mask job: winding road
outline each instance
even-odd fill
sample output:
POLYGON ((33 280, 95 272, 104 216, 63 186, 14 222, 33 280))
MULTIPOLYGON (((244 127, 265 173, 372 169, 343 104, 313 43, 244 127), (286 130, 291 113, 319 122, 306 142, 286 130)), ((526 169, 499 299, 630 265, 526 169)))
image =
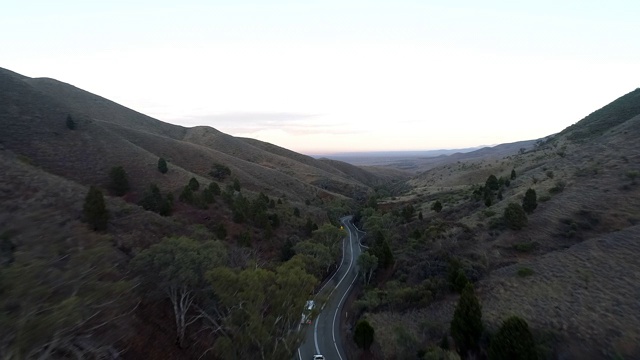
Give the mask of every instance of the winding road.
POLYGON ((310 325, 306 325, 306 337, 298 350, 296 359, 305 360, 311 360, 314 354, 322 354, 327 360, 347 360, 342 343, 341 332, 341 316, 349 316, 342 311, 343 304, 346 298, 358 277, 358 273, 356 263, 361 251, 359 240, 359 232, 351 222, 352 216, 347 216, 340 219, 348 235, 343 242, 343 256, 340 266, 334 274, 323 286, 317 295, 315 299, 327 299, 319 314, 310 325))

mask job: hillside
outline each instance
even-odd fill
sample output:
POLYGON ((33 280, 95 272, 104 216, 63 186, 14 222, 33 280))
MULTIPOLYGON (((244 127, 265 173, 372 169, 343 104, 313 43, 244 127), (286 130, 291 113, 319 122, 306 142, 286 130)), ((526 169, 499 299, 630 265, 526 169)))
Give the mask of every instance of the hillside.
POLYGON ((640 273, 635 260, 640 254, 637 243, 640 220, 640 144, 636 141, 640 135, 640 88, 622 97, 561 132, 508 154, 468 157, 441 164, 408 180, 409 189, 405 194, 379 202, 379 207, 392 216, 385 218, 365 210, 361 224, 368 233, 380 231, 393 250, 396 261, 392 275, 378 284, 380 290, 368 290, 356 304, 379 332, 379 350, 387 359, 403 353, 406 345, 425 349, 437 344, 448 331, 457 297, 449 288, 447 277, 453 264, 458 263, 474 285, 483 307, 483 320, 489 332, 495 332, 502 321, 512 314, 525 318, 534 333, 540 357, 593 359, 608 358, 634 359, 640 357, 640 324, 637 281, 640 273), (527 217, 527 224, 519 230, 512 229, 503 215, 509 203, 522 204, 527 189, 534 189, 537 196, 537 207, 527 217), (488 193, 486 189, 490 175, 496 175, 498 188, 488 193), (431 208, 437 200, 443 205, 439 213, 431 208), (374 302, 376 291, 387 295, 374 302))
MULTIPOLYGON (((206 178, 214 163, 221 163, 229 167, 233 173, 247 188, 299 201, 330 197, 365 198, 370 186, 358 181, 350 174, 310 157, 283 150, 271 145, 233 137, 208 127, 185 128, 159 121, 67 84, 51 79, 31 79, 0 69, 2 84, 0 103, 4 110, 0 122, 4 129, 0 141, 5 147, 29 158, 35 164, 63 176, 67 176, 84 183, 104 184, 108 168, 120 164, 127 164, 136 179, 142 178, 162 181, 175 188, 191 176, 206 178), (153 166, 158 157, 165 157, 179 173, 169 181, 158 175, 153 166), (65 119, 69 113, 78 123, 78 130, 72 133, 65 128, 65 119), (332 184, 328 190, 312 184, 332 184), (140 159, 133 164, 129 159, 140 159)), ((140 192, 146 184, 133 182, 133 190, 140 192)), ((376 179, 372 173, 369 178, 376 179)), ((357 169, 359 175, 363 172, 357 169)))
MULTIPOLYGON (((373 187, 393 182, 386 169, 379 174, 338 162, 328 163, 259 141, 230 136, 208 126, 186 128, 162 122, 72 86, 52 79, 33 79, 0 68, 0 202, 0 309, 0 358, 21 358, 189 359, 212 356, 211 344, 228 339, 240 344, 244 331, 232 332, 237 316, 212 319, 222 311, 210 309, 213 299, 209 291, 218 277, 205 279, 205 272, 224 269, 226 275, 267 276, 262 283, 274 292, 259 305, 289 320, 272 324, 265 319, 256 319, 251 325, 264 327, 258 340, 268 344, 278 331, 288 347, 277 347, 271 351, 288 356, 299 340, 297 327, 301 310, 315 284, 328 275, 340 258, 338 217, 348 213, 373 192, 373 187), (197 303, 199 311, 189 305, 182 315, 189 319, 189 328, 181 333, 177 309, 168 284, 175 280, 160 278, 178 267, 198 278, 198 287, 192 278, 179 280, 195 286, 181 295, 199 294, 187 304, 197 303), (154 272, 131 264, 163 246, 177 246, 174 260, 154 272), (101 201, 89 200, 93 185, 104 201, 104 228, 99 229, 92 218, 101 201), (225 337, 208 330, 209 320, 227 322, 225 337), (204 268, 192 269, 199 256, 215 256, 219 256, 204 268), (127 187, 120 193, 122 177, 113 177, 118 166, 125 175, 127 187), (167 161, 167 173, 161 172, 160 157, 167 161), (311 256, 309 248, 322 257, 322 263, 311 256), (208 319, 202 318, 203 311, 210 311, 208 319)), ((258 352, 258 347, 240 346, 237 351, 258 352)), ((254 287, 244 284, 239 287, 249 292, 254 287)), ((215 353, 232 350, 222 346, 215 353)), ((220 286, 218 294, 230 287, 220 286)))

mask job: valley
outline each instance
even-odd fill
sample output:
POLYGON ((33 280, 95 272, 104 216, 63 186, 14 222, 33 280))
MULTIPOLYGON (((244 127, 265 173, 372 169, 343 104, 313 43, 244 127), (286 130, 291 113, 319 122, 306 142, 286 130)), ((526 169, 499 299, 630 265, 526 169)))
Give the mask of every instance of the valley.
POLYGON ((358 278, 342 310, 350 315, 338 319, 344 353, 348 359, 419 359, 492 358, 502 323, 512 315, 525 320, 533 336, 535 358, 631 359, 640 357, 639 256, 640 222, 640 89, 630 92, 560 132, 542 138, 439 154, 349 155, 315 158, 255 139, 231 136, 208 126, 186 127, 165 123, 58 80, 28 77, 0 68, 0 295, 0 358, 210 359, 293 358, 301 344, 312 340, 298 327, 305 303, 340 267, 345 229, 340 219, 349 215, 366 236, 358 239, 368 248, 356 260, 358 278), (466 351, 451 325, 468 284, 482 310, 482 333, 466 351), (365 323, 376 332, 371 342, 361 332, 365 323))

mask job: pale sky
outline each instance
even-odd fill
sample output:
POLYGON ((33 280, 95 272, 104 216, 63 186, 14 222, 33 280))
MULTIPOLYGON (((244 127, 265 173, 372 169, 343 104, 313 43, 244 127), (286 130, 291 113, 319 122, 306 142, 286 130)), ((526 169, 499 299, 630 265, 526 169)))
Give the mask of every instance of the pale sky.
POLYGON ((410 1, 406 0, 324 1, 159 1, 55 1, 3 0, 0 13, 0 66, 30 77, 51 77, 99 95, 163 121, 186 126, 207 125, 231 135, 254 138, 310 155, 345 151, 418 150, 471 147, 538 138, 557 132, 640 85, 640 1, 410 1))

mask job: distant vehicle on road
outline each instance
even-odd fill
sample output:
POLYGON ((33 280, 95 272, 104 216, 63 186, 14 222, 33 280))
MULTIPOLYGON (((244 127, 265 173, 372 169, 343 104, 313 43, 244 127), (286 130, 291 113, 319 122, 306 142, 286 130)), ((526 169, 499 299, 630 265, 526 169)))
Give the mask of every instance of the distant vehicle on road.
POLYGON ((313 360, 325 360, 325 357, 322 355, 314 355, 313 358, 313 360))
POLYGON ((315 306, 315 302, 312 300, 308 300, 305 305, 301 319, 301 323, 302 325, 311 323, 311 313, 315 306))

